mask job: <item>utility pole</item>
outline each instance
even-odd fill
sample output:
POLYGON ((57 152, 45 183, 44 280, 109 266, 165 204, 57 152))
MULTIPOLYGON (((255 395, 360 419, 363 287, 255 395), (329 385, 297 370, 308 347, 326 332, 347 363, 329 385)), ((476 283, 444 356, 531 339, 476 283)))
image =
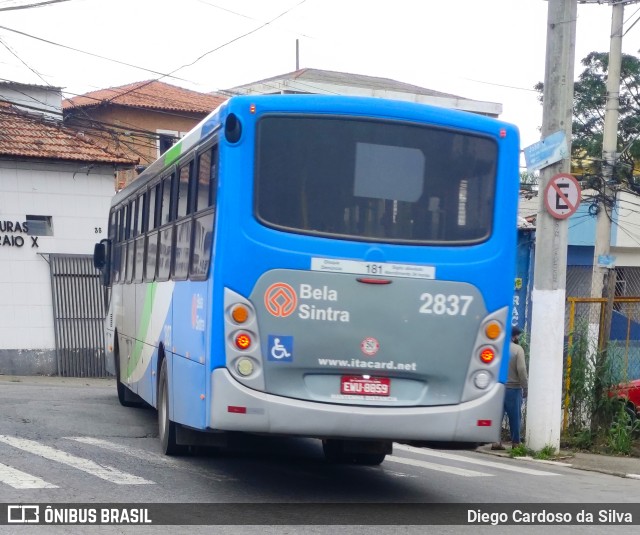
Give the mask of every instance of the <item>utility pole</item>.
MULTIPOLYGON (((539 201, 537 221, 534 275, 534 287, 532 293, 532 325, 530 351, 529 393, 527 408, 526 442, 533 450, 539 450, 549 445, 558 450, 560 442, 563 363, 565 296, 566 292, 567 220, 554 219, 545 209, 543 192, 552 177, 558 173, 568 173, 570 169, 570 156, 543 169, 540 176, 539 201)), ((553 133, 563 131, 570 146, 572 125, 575 43, 577 8, 577 0, 548 0, 547 38, 543 106, 542 139, 553 133)))
POLYGON ((612 14, 610 49, 607 76, 607 99, 606 103, 603 136, 602 198, 598 204, 591 291, 591 296, 596 298, 605 297, 613 298, 615 287, 613 281, 613 291, 610 292, 612 284, 605 284, 605 280, 611 277, 615 277, 615 271, 608 261, 610 246, 612 207, 615 202, 615 191, 611 188, 613 172, 617 161, 617 141, 620 80, 622 52, 622 42, 624 11, 624 4, 631 1, 620 1, 613 3, 612 14), (607 202, 612 198, 612 203, 607 202))

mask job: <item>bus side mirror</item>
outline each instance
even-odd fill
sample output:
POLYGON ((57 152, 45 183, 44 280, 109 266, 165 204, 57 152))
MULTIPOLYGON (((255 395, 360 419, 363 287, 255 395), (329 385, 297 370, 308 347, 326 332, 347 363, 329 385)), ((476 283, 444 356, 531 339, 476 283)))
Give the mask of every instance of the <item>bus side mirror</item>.
POLYGON ((101 281, 104 286, 109 286, 110 262, 109 263, 110 250, 110 242, 107 238, 98 243, 94 247, 93 263, 95 268, 100 271, 101 281))

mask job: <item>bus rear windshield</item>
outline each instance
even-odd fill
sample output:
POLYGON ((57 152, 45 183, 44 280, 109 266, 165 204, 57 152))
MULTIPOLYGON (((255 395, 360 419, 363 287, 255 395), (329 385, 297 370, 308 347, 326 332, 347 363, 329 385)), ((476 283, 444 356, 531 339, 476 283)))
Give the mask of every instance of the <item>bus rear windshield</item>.
POLYGON ((287 231, 356 240, 405 243, 470 244, 486 240, 491 233, 496 174, 497 145, 492 139, 459 131, 410 123, 321 116, 264 116, 259 123, 257 133, 256 176, 256 216, 263 224, 287 231))

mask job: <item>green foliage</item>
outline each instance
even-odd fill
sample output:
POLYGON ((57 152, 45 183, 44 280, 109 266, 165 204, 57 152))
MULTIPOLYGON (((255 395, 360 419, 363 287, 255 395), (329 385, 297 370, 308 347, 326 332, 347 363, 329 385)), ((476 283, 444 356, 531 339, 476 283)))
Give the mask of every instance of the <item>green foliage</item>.
POLYGON ((607 451, 618 454, 628 454, 632 451, 635 438, 640 432, 640 424, 626 408, 626 404, 612 394, 613 387, 625 379, 624 356, 624 348, 611 341, 603 351, 597 348, 594 340, 589 340, 589 325, 585 322, 578 325, 570 335, 571 342, 567 349, 567 366, 570 358, 571 367, 567 369, 569 381, 565 383, 564 401, 568 400, 568 424, 564 441, 570 446, 580 450, 606 447, 607 451))
POLYGON ((509 456, 513 458, 518 457, 528 456, 540 460, 546 460, 554 458, 556 455, 556 450, 553 446, 549 445, 546 446, 539 451, 531 450, 533 449, 526 447, 523 443, 513 447, 509 452, 509 456))
POLYGON ((556 454, 556 450, 552 445, 547 445, 539 451, 534 453, 533 458, 541 460, 546 460, 554 458, 556 454))
POLYGON ((608 431, 606 439, 606 444, 611 453, 628 455, 631 451, 633 444, 634 435, 640 431, 640 422, 632 417, 627 411, 624 403, 618 403, 618 410, 608 431))
POLYGON ((576 432, 571 438, 568 442, 568 445, 578 450, 587 450, 591 449, 594 443, 594 438, 590 428, 585 428, 576 432))
POLYGON ((564 383, 565 388, 563 400, 568 400, 568 433, 572 435, 584 429, 588 423, 596 405, 593 395, 593 387, 595 379, 597 355, 598 351, 596 345, 589 335, 588 323, 586 321, 580 323, 571 334, 572 342, 567 349, 567 359, 565 368, 569 374, 564 383))
MULTIPOLYGON (((581 62, 584 68, 574 86, 572 137, 572 160, 587 175, 602 176, 602 149, 605 111, 607 94, 606 86, 609 54, 604 52, 591 52, 581 62)), ((636 140, 640 127, 640 58, 623 53, 621 65, 618 133, 617 151, 621 153, 622 164, 614 171, 614 179, 618 182, 626 182, 635 190, 636 186, 632 177, 634 162, 640 160, 640 140, 636 140)), ((539 83, 534 87, 542 94, 543 84, 539 83)))
POLYGON ((534 452, 526 447, 526 446, 522 443, 518 445, 513 447, 512 448, 509 452, 510 457, 515 458, 513 457, 531 456, 534 452))
POLYGON ((525 172, 520 172, 520 189, 530 191, 536 190, 539 183, 539 177, 537 174, 525 172))

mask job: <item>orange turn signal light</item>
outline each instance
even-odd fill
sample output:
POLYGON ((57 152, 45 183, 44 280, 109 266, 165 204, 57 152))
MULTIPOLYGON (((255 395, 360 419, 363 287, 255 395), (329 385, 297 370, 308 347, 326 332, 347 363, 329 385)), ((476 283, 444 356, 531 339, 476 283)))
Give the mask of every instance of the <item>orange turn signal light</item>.
POLYGON ((485 334, 489 339, 494 340, 498 338, 502 332, 502 328, 498 322, 493 321, 486 325, 485 330, 485 334))
POLYGON ((245 305, 239 304, 234 307, 231 312, 231 316, 236 323, 241 324, 246 322, 249 316, 249 311, 245 305))

